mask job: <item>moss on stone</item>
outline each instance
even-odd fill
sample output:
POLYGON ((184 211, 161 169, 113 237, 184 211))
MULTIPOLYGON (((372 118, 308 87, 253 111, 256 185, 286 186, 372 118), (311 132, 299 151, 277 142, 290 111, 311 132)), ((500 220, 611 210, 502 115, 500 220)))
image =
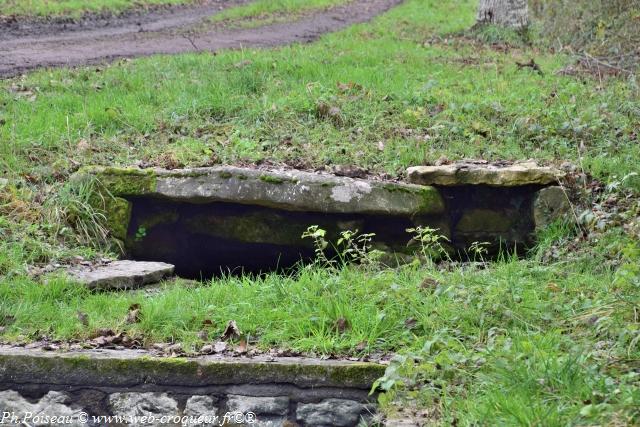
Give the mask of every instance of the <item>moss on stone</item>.
POLYGON ((475 209, 466 211, 456 226, 456 231, 464 233, 476 232, 493 233, 507 232, 513 228, 514 218, 498 210, 482 209, 475 209))
POLYGON ((86 385, 110 387, 127 387, 147 383, 162 386, 188 386, 192 387, 217 385, 287 383, 303 387, 324 386, 368 389, 384 372, 384 366, 368 363, 347 363, 341 364, 318 361, 311 363, 305 361, 257 362, 237 361, 230 359, 224 361, 186 358, 161 358, 146 356, 120 356, 108 357, 89 354, 63 354, 57 355, 33 353, 23 351, 13 354, 0 354, 0 382, 24 382, 46 384, 86 385))
POLYGON ((260 175, 260 180, 267 183, 278 184, 282 184, 286 182, 286 180, 282 178, 277 177, 270 175, 260 175))
POLYGON ((104 206, 104 213, 107 221, 107 225, 113 237, 120 240, 125 240, 127 236, 128 227, 131 219, 132 205, 128 200, 118 197, 105 199, 104 206))
POLYGON ((171 224, 177 222, 180 216, 178 212, 174 210, 166 210, 168 211, 155 212, 151 214, 144 216, 143 220, 139 223, 139 227, 143 227, 147 230, 150 230, 155 227, 159 225, 171 224))
POLYGON ((157 178, 156 173, 151 169, 118 168, 116 167, 88 167, 82 169, 78 172, 78 176, 89 175, 96 177, 104 191, 109 193, 114 196, 139 196, 148 194, 154 192, 156 188, 157 178))
POLYGON ((445 211, 445 206, 444 201, 440 193, 436 188, 432 187, 424 187, 419 190, 419 194, 421 194, 423 202, 419 209, 420 212, 430 212, 434 213, 436 212, 440 213, 445 211))

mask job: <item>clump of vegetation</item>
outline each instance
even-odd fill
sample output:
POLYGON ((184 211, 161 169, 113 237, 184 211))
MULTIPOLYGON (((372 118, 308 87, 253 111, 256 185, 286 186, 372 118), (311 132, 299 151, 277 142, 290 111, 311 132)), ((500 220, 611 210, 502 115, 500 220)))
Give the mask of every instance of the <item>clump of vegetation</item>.
POLYGON ((640 3, 636 0, 604 0, 582 1, 552 0, 533 0, 529 6, 534 16, 536 29, 548 45, 559 51, 569 50, 576 53, 592 55, 611 66, 610 71, 615 71, 616 68, 636 71, 640 61, 640 31, 640 3))

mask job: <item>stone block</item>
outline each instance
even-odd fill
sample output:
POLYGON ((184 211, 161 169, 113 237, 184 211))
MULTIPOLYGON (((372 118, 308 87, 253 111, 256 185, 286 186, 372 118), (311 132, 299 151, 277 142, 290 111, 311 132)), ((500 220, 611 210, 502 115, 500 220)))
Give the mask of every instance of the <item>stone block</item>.
POLYGON ((296 415, 297 420, 303 423, 303 425, 311 427, 351 427, 356 426, 361 419, 362 415, 366 412, 366 406, 361 403, 355 401, 342 399, 326 399, 319 403, 298 404, 296 415))
POLYGON ((238 411, 243 413, 252 412, 258 415, 287 415, 289 408, 289 398, 285 396, 279 397, 260 397, 233 395, 229 395, 227 403, 227 410, 233 412, 238 411))
POLYGON ((3 420, 0 424, 13 425, 50 426, 51 425, 66 425, 74 427, 87 426, 86 419, 83 419, 83 413, 82 409, 75 405, 70 397, 64 393, 56 391, 50 391, 40 399, 33 404, 15 391, 8 390, 0 392, 0 417, 6 412, 20 419, 16 424, 10 419, 3 420), (26 418, 28 414, 32 414, 32 418, 26 418), (54 416, 58 421, 53 421, 54 416))
POLYGON ((196 422, 189 422, 183 423, 183 427, 203 427, 215 425, 213 421, 218 419, 216 417, 220 415, 217 406, 218 399, 210 396, 196 395, 190 397, 186 402, 184 411, 183 412, 184 415, 190 417, 196 422), (197 422, 199 420, 203 422, 197 422))
POLYGON ((164 416, 174 417, 179 415, 177 401, 170 397, 165 393, 154 393, 148 392, 144 393, 130 392, 125 393, 114 393, 109 396, 109 404, 114 415, 131 418, 132 417, 150 417, 149 420, 153 420, 157 422, 145 423, 145 425, 160 426, 160 425, 173 426, 178 424, 166 423, 160 423, 160 418, 164 416))
POLYGON ((546 227, 555 221, 561 219, 571 219, 572 207, 565 191, 560 186, 552 186, 543 189, 537 192, 534 198, 533 209, 533 216, 536 230, 540 230, 546 227))
POLYGON ((158 262, 139 262, 135 261, 121 260, 103 266, 93 267, 82 266, 67 270, 70 277, 92 289, 130 289, 137 288, 142 286, 156 283, 172 275, 174 270, 174 266, 169 264, 158 262))
POLYGON ((531 185, 547 185, 555 183, 564 176, 563 172, 554 168, 541 166, 534 162, 524 162, 509 164, 493 164, 482 161, 465 161, 447 165, 435 166, 419 166, 408 168, 407 173, 409 182, 422 185, 456 186, 465 185, 482 185, 508 187, 531 185))

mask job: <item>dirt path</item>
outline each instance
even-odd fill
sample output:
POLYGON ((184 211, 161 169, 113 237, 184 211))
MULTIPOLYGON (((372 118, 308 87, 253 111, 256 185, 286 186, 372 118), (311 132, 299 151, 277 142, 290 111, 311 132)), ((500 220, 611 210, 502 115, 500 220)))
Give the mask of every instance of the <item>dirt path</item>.
POLYGON ((35 68, 54 66, 72 66, 99 63, 120 58, 129 58, 157 54, 170 54, 199 51, 214 51, 226 48, 253 47, 268 47, 300 42, 313 41, 323 34, 341 29, 350 25, 367 21, 402 2, 402 0, 356 0, 346 5, 319 12, 296 21, 256 28, 202 30, 202 21, 222 9, 245 2, 247 0, 217 0, 197 7, 163 10, 144 15, 133 15, 117 18, 101 18, 92 20, 94 26, 84 21, 66 24, 60 22, 23 25, 0 23, 0 76, 10 77, 35 68))

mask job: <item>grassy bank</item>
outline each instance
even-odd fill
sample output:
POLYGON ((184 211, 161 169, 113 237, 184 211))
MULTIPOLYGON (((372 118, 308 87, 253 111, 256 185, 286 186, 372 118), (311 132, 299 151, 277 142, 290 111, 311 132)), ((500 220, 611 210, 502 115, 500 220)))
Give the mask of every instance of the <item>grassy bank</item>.
POLYGON ((67 16, 78 17, 85 13, 92 12, 121 12, 136 7, 141 7, 157 5, 162 5, 183 4, 192 2, 193 0, 95 0, 88 1, 83 0, 0 0, 0 16, 9 16, 13 15, 34 17, 57 16, 67 16))
POLYGON ((258 0, 245 5, 223 11, 211 18, 213 22, 223 23, 228 26, 251 27, 270 24, 278 22, 285 22, 293 20, 303 14, 348 3, 351 0, 279 0, 275 1, 269 0, 258 0))
POLYGON ((0 165, 13 176, 32 175, 35 180, 49 182, 55 177, 66 177, 79 163, 154 164, 179 166, 262 161, 289 162, 315 167, 331 163, 356 163, 370 170, 398 174, 407 166, 435 160, 441 157, 528 158, 572 160, 602 179, 631 172, 639 152, 637 141, 637 88, 618 78, 601 86, 598 82, 553 74, 566 65, 568 58, 525 48, 482 44, 470 38, 444 36, 468 27, 473 21, 473 1, 439 4, 413 0, 372 24, 357 26, 339 34, 326 36, 317 44, 262 51, 246 49, 212 56, 206 54, 148 58, 106 67, 42 71, 1 83, 0 100, 5 106, 1 114, 0 137, 3 141, 0 165), (527 62, 533 56, 546 75, 518 68, 516 62, 527 62), (336 107, 334 117, 321 114, 322 105, 336 107))

